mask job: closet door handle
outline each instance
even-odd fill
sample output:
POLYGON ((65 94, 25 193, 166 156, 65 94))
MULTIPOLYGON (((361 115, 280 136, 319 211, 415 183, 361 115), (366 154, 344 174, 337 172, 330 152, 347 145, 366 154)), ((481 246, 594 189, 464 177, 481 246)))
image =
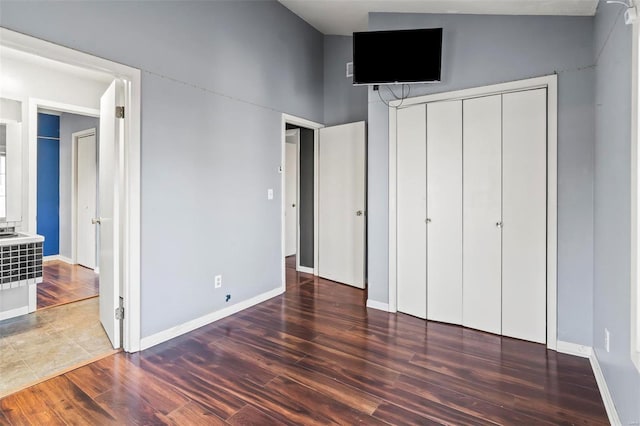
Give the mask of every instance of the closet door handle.
POLYGON ((503 222, 499 221, 501 222, 497 222, 496 225, 497 228, 502 229, 503 227, 503 222))
POLYGON ((431 218, 428 218, 424 221, 428 224, 431 223, 431 218))

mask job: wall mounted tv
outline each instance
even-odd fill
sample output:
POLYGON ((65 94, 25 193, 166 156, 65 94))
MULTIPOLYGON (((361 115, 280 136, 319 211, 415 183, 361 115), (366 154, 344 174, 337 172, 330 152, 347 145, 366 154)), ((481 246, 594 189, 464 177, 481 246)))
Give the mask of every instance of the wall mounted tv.
POLYGON ((394 84, 428 82, 439 82, 441 78, 442 28, 424 29, 387 31, 357 32, 353 34, 353 85, 382 84, 394 84))

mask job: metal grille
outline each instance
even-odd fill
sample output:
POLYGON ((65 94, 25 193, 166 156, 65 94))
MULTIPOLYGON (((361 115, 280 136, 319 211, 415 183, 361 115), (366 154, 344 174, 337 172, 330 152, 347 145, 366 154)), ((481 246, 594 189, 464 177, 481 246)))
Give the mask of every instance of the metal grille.
POLYGON ((17 244, 0 247, 0 265, 1 269, 0 280, 0 287, 2 290, 34 284, 41 283, 43 278, 43 242, 35 242, 33 243, 17 244))

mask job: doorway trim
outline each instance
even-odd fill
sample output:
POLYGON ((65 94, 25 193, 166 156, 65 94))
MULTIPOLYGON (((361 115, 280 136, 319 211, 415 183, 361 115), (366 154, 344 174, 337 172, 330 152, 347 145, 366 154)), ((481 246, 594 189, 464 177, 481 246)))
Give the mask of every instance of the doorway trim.
MULTIPOLYGON (((388 204, 389 212, 389 247, 388 306, 386 310, 390 312, 397 312, 397 196, 397 109, 422 104, 441 101, 467 99, 505 93, 542 88, 547 88, 547 254, 547 349, 557 350, 557 158, 557 92, 557 74, 491 85, 415 97, 391 102, 389 109, 389 199, 388 204)), ((382 303, 370 301, 369 307, 383 306, 382 303)))
MULTIPOLYGON (((96 146, 96 150, 98 142, 97 128, 92 128, 72 133, 72 139, 71 143, 72 153, 72 174, 71 211, 71 220, 72 224, 71 229, 72 262, 77 265, 77 244, 78 226, 77 211, 78 205, 77 201, 78 179, 78 140, 83 137, 91 136, 95 136, 96 146)), ((99 266, 97 265, 93 272, 99 273, 99 266)))
MULTIPOLYGON (((108 73, 115 79, 122 79, 125 87, 125 108, 127 112, 124 134, 124 155, 122 167, 124 178, 122 192, 124 201, 119 212, 122 225, 122 245, 118 248, 122 266, 121 275, 121 282, 117 283, 121 289, 126 314, 123 321, 123 349, 127 352, 136 352, 140 350, 140 262, 140 187, 141 163, 140 159, 141 135, 141 71, 135 68, 6 29, 0 27, 0 44, 12 48, 67 64, 108 73)), ((35 215, 30 211, 36 207, 32 202, 35 183, 30 175, 28 189, 29 193, 29 210, 23 209, 23 218, 26 214, 26 224, 29 232, 35 232, 35 215)), ((29 134, 27 140, 29 162, 36 157, 30 146, 37 135, 37 127, 32 121, 29 126, 29 134)), ((29 99, 29 114, 33 111, 37 112, 37 100, 29 99)), ((85 111, 83 115, 92 115, 85 111)))
MULTIPOLYGON (((286 206, 285 193, 285 173, 286 125, 289 124, 310 129, 314 131, 314 263, 313 274, 318 276, 318 224, 317 220, 318 216, 318 158, 319 136, 319 129, 326 127, 322 124, 289 114, 282 113, 281 126, 281 164, 280 168, 281 180, 280 184, 281 190, 281 288, 283 292, 286 291, 286 278, 285 245, 286 232, 285 225, 285 210, 286 206)), ((297 191, 299 199, 299 180, 297 177, 297 191)), ((298 214, 296 227, 299 228, 299 216, 298 214)), ((298 238, 298 251, 299 253, 299 235, 298 238)), ((299 143, 298 145, 298 160, 299 158, 299 143)))

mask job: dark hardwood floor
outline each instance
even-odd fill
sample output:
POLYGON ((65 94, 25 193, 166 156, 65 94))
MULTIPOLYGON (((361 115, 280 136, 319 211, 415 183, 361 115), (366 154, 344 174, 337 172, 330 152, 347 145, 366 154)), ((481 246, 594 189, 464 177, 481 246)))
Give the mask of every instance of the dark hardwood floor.
POLYGON ((43 278, 43 282, 37 285, 37 308, 42 309, 82 300, 89 298, 98 296, 99 292, 99 276, 92 270, 79 265, 71 265, 61 261, 56 260, 44 262, 43 278))
POLYGON ((605 410, 588 360, 547 351, 543 346, 462 328, 364 308, 365 292, 289 270, 286 275, 291 279, 286 294, 138 354, 116 354, 0 400, 0 423, 12 424, 204 424, 260 425, 277 424, 443 424, 466 425, 491 424, 525 425, 540 424, 608 424, 605 410))

